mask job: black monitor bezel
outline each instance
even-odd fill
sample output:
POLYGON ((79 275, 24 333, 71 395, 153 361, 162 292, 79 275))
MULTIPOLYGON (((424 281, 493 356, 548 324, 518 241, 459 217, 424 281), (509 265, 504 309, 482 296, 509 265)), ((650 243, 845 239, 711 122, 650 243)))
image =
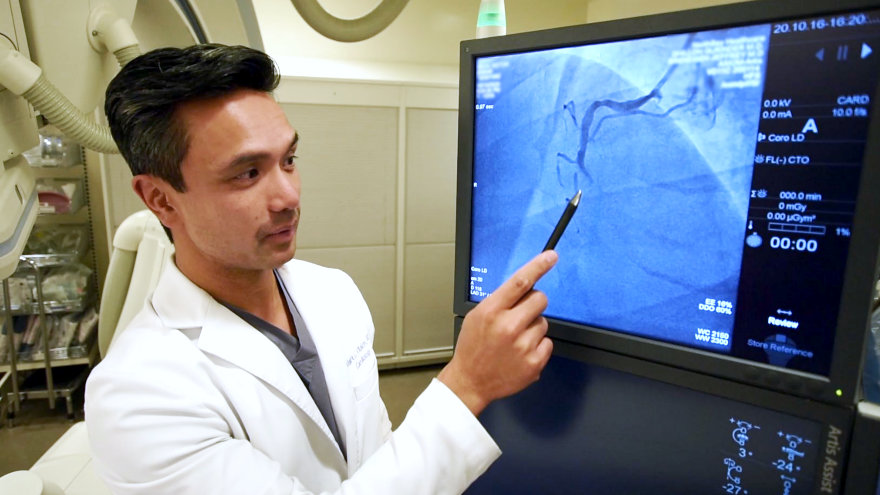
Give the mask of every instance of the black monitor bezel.
MULTIPOLYGON (((752 385, 837 404, 853 404, 858 400, 860 375, 870 312, 873 284, 877 277, 877 255, 880 244, 880 194, 871 195, 871 191, 880 189, 880 119, 871 118, 845 274, 830 371, 827 377, 779 368, 734 357, 551 318, 549 335, 553 338, 729 379, 752 385)), ((793 18, 817 16, 880 8, 879 1, 848 0, 829 3, 821 0, 777 1, 760 0, 736 4, 552 29, 462 42, 460 56, 458 171, 454 296, 453 313, 464 316, 475 304, 469 298, 475 93, 475 62, 478 57, 681 33, 701 29, 719 29, 752 23, 766 23, 793 18)), ((871 116, 879 111, 880 89, 875 92, 871 116)))

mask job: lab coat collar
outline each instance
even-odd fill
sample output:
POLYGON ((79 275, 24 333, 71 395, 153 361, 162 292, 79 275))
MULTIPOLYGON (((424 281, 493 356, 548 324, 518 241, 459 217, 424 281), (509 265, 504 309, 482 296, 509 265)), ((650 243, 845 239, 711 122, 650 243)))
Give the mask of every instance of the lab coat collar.
POLYGON ((306 326, 317 350, 327 385, 334 414, 340 434, 345 440, 347 448, 347 458, 350 471, 357 468, 362 462, 359 446, 354 395, 345 363, 346 358, 334 334, 338 330, 337 325, 326 320, 339 308, 332 307, 336 300, 328 301, 324 290, 316 290, 315 286, 326 282, 322 277, 314 277, 307 273, 311 265, 294 260, 277 269, 291 298, 306 326))
MULTIPOLYGON (((197 345, 204 352, 210 354, 244 370, 276 389, 307 414, 339 451, 339 462, 345 466, 345 461, 331 432, 310 394, 281 351, 267 338, 191 281, 172 262, 166 264, 155 291, 152 300, 155 311, 166 327, 184 330, 198 329, 197 345)), ((331 378, 330 371, 325 366, 325 373, 335 412, 337 399, 330 382, 331 378)), ((316 337, 315 342, 323 361, 323 350, 316 337)), ((344 423, 339 422, 339 413, 335 414, 347 441, 344 423)), ((312 327, 306 315, 301 312, 307 326, 312 327)), ((296 304, 296 297, 291 290, 291 296, 296 304)), ((285 280, 289 290, 293 284, 285 280)))

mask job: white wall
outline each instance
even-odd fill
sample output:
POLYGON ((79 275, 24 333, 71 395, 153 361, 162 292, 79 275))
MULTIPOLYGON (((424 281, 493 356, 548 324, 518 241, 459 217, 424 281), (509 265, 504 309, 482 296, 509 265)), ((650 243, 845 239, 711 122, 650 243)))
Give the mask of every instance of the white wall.
MULTIPOLYGON (((260 26, 266 51, 280 62, 284 75, 334 76, 339 73, 328 67, 328 60, 334 61, 337 68, 345 62, 351 73, 358 74, 357 68, 370 67, 375 71, 377 67, 389 72, 400 71, 400 65, 416 65, 418 72, 441 70, 423 66, 438 66, 450 68, 434 78, 456 82, 460 41, 474 37, 480 0, 411 0, 391 26, 371 39, 355 43, 342 43, 323 38, 301 19, 289 0, 255 0, 255 9, 260 26)), ((582 23, 586 21, 588 0, 505 0, 508 34, 582 23)), ((354 18, 362 16, 377 4, 377 0, 321 0, 321 4, 331 13, 342 18, 354 18)))
POLYGON ((735 3, 742 0, 589 0, 587 15, 588 22, 595 22, 645 15, 724 4, 735 3))
POLYGON ((452 297, 457 135, 457 89, 438 85, 386 84, 291 78, 284 78, 276 94, 288 118, 301 136, 298 164, 302 180, 302 219, 298 236, 297 258, 342 269, 354 279, 371 310, 376 329, 375 350, 383 367, 431 362, 448 359, 452 345, 452 297))
MULTIPOLYGON (((301 19, 289 0, 253 0, 266 51, 279 61, 285 76, 335 76, 341 74, 357 75, 364 71, 373 73, 377 70, 393 73, 401 70, 400 65, 418 65, 421 72, 439 70, 423 66, 438 66, 451 68, 452 72, 445 72, 434 78, 451 77, 453 81, 458 69, 460 41, 474 37, 480 0, 411 0, 391 26, 371 39, 355 43, 341 43, 323 38, 301 19)), ((735 2, 734 0, 505 0, 508 34, 628 17, 735 2)), ((320 0, 328 12, 342 18, 357 18, 367 13, 377 4, 377 0, 320 0)))

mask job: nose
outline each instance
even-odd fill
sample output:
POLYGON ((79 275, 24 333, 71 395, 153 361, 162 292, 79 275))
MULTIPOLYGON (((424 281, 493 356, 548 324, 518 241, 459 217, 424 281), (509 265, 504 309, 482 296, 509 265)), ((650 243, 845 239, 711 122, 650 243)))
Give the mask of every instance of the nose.
POLYGON ((288 171, 277 166, 267 182, 269 185, 267 193, 269 201, 269 210, 275 212, 282 212, 299 208, 300 198, 300 178, 297 170, 288 171))

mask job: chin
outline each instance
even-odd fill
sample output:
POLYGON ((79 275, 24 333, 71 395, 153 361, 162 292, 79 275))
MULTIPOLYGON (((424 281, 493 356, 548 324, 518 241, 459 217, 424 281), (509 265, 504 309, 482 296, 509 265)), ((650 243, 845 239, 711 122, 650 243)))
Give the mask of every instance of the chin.
POLYGON ((278 268, 293 259, 296 251, 295 246, 288 251, 289 252, 281 253, 275 258, 274 263, 274 268, 278 268))

